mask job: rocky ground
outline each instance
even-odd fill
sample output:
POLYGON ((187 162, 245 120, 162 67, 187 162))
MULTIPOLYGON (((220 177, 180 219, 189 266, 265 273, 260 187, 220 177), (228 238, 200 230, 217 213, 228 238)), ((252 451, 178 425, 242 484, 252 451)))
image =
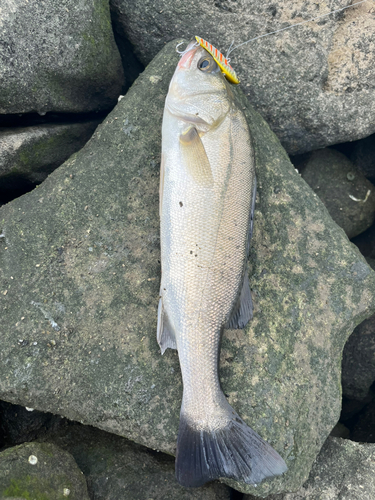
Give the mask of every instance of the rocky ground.
MULTIPOLYGON (((158 193, 162 112, 168 85, 179 57, 175 50, 177 43, 198 33, 221 48, 250 38, 328 12, 315 4, 279 3, 219 1, 214 3, 110 0, 65 0, 47 5, 36 0, 6 0, 0 11, 0 364, 0 499, 184 499, 353 500, 374 498, 375 420, 375 114, 373 55, 375 6, 371 0, 346 11, 248 44, 230 56, 242 83, 234 92, 246 115, 255 146, 258 189, 249 271, 255 318, 244 330, 227 330, 224 335, 220 363, 221 382, 229 401, 244 419, 276 448, 288 465, 288 473, 255 487, 227 480, 196 489, 182 488, 174 478, 174 459, 182 386, 177 355, 169 350, 161 358, 155 335, 160 268, 158 193)), ((329 10, 345 6, 334 1, 329 10)))

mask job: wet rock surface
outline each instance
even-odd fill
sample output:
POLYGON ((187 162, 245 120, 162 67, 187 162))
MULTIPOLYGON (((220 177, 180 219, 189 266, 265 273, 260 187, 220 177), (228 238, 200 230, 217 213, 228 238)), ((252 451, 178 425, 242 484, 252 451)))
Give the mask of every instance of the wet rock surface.
POLYGON ((3 0, 0 12, 1 37, 3 41, 0 45, 0 113, 4 114, 37 112, 43 115, 49 111, 70 112, 84 112, 112 109, 125 83, 120 56, 114 40, 110 19, 108 0, 64 0, 57 2, 41 2, 37 0, 3 0))
POLYGON ((156 452, 135 444, 127 440, 91 427, 75 425, 46 437, 48 442, 52 442, 72 455, 85 476, 90 498, 97 500, 118 500, 124 498, 128 498, 132 500, 173 500, 177 499, 186 500, 230 500, 231 496, 230 487, 216 482, 201 488, 184 488, 177 483, 174 474, 174 461, 172 457, 156 452))
POLYGON ((348 237, 352 238, 363 232, 371 226, 375 218, 375 188, 351 162, 347 157, 338 151, 326 148, 326 149, 312 152, 300 166, 302 178, 306 181, 324 203, 333 220, 344 230, 348 237))
MULTIPOLYGON (((11 402, 63 415, 127 437, 146 446, 174 454, 182 387, 176 352, 169 351, 161 358, 155 336, 159 279, 158 196, 161 121, 166 90, 178 59, 174 41, 158 55, 96 132, 88 144, 48 177, 39 188, 0 209, 0 254, 3 343, 0 368, 0 397, 11 402)), ((244 330, 225 332, 221 354, 221 382, 230 402, 248 424, 272 444, 286 460, 290 471, 283 477, 254 487, 228 482, 237 489, 262 496, 301 487, 325 439, 337 421, 341 406, 340 384, 341 356, 345 341, 356 325, 375 311, 374 273, 332 220, 319 200, 295 171, 274 135, 239 93, 238 97, 247 115, 257 154, 258 196, 249 270, 255 310, 253 322, 244 330)))
MULTIPOLYGON (((309 478, 303 486, 297 492, 268 496, 266 500, 337 500, 372 500, 375 495, 375 446, 371 444, 361 444, 337 438, 329 438, 322 449, 313 466, 309 478)), ((245 495, 243 500, 256 500, 253 495, 245 495)))
MULTIPOLYGON (((249 100, 267 121, 290 155, 325 147, 331 144, 360 139, 375 132, 375 109, 373 68, 374 64, 373 53, 375 17, 367 2, 344 11, 249 43, 237 49, 231 55, 231 64, 235 69, 249 100)), ((324 14, 350 4, 336 0, 328 5, 296 2, 255 1, 251 3, 226 0, 211 2, 172 0, 145 1, 141 0, 111 0, 112 9, 123 34, 134 45, 137 55, 144 64, 148 63, 166 43, 174 38, 182 36, 189 40, 196 35, 203 37, 225 54, 233 41, 235 46, 250 39, 324 14)))
POLYGON ((67 498, 74 500, 89 500, 85 478, 71 455, 67 452, 50 443, 26 443, 0 452, 0 498, 12 498, 51 500, 63 500, 67 498))
POLYGON ((349 398, 361 400, 365 399, 371 386, 375 380, 375 315, 363 322, 354 330, 345 346, 343 354, 342 375, 342 386, 343 394, 349 398))

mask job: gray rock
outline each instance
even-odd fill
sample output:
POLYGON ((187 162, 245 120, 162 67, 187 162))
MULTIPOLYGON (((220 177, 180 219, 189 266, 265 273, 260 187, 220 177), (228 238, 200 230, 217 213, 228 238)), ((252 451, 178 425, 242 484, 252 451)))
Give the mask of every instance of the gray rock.
POLYGON ((108 0, 62 0, 58 2, 42 2, 38 0, 2 0, 0 15, 0 26, 2 43, 0 43, 0 113, 7 114, 36 112, 44 114, 50 111, 67 112, 86 112, 112 108, 115 104, 125 82, 120 56, 113 37, 108 0))
POLYGON ((343 394, 348 397, 354 399, 362 400, 366 397, 371 386, 375 379, 375 314, 356 327, 346 343, 343 353, 342 372, 342 382, 343 394))
POLYGON ((17 189, 20 184, 28 184, 33 185, 41 183, 50 173, 74 153, 83 147, 101 120, 93 120, 88 122, 63 124, 49 124, 20 128, 0 128, 0 192, 17 189))
MULTIPOLYGON (((308 480, 297 492, 280 495, 273 495, 266 497, 266 500, 363 500, 372 500, 375 496, 375 446, 371 444, 360 444, 337 438, 328 438, 314 464, 308 480)), ((244 500, 256 500, 253 495, 245 495, 244 500)))
POLYGON ((325 149, 312 152, 301 169, 301 174, 304 179, 324 203, 333 220, 343 229, 350 239, 367 230, 375 220, 375 188, 351 162, 344 154, 332 149, 325 149))
MULTIPOLYGON (((98 129, 85 147, 52 173, 37 189, 0 208, 0 295, 2 342, 0 357, 0 398, 65 416, 126 437, 141 444, 171 454, 175 452, 182 388, 177 352, 169 350, 162 357, 155 338, 160 271, 158 200, 161 124, 166 92, 176 65, 175 41, 164 48, 98 129)), ((228 399, 242 418, 275 447, 289 465, 289 474, 255 487, 234 483, 235 489, 264 495, 301 487, 324 440, 338 420, 341 404, 340 382, 342 348, 354 327, 375 312, 375 274, 331 218, 322 203, 298 175, 278 141, 260 116, 249 107, 243 94, 236 93, 248 119, 255 146, 259 189, 249 270, 255 312, 253 321, 243 330, 225 332, 221 353, 221 382, 228 399)))
POLYGON ((225 485, 215 482, 202 488, 185 488, 179 485, 175 478, 173 457, 154 452, 118 436, 113 435, 88 426, 79 426, 75 425, 48 437, 48 440, 71 453, 86 477, 89 494, 92 499, 99 500, 117 500, 121 499, 138 500, 230 500, 230 488, 225 485))
POLYGON ((374 270, 375 270, 375 259, 371 258, 366 258, 366 261, 370 267, 374 270))
MULTIPOLYGON (((374 57, 371 47, 375 40, 375 20, 369 13, 369 4, 365 3, 340 13, 251 42, 235 50, 230 56, 232 65, 238 74, 242 87, 250 101, 267 121, 290 155, 321 148, 333 144, 360 139, 375 132, 374 57)), ((328 5, 308 3, 267 0, 248 1, 220 0, 211 2, 176 0, 161 0, 157 2, 140 0, 111 0, 112 7, 125 36, 132 42, 141 61, 147 64, 166 43, 176 37, 191 39, 195 34, 205 38, 225 54, 232 41, 237 45, 257 36, 301 22, 345 6, 351 2, 335 0, 328 5)))
POLYGON ((356 142, 350 157, 351 161, 358 167, 371 182, 375 183, 375 134, 360 140, 356 142))
POLYGON ((0 498, 11 498, 34 499, 63 500, 67 498, 71 500, 89 500, 85 478, 71 455, 67 452, 60 449, 55 445, 50 443, 33 443, 26 443, 0 452, 0 498))

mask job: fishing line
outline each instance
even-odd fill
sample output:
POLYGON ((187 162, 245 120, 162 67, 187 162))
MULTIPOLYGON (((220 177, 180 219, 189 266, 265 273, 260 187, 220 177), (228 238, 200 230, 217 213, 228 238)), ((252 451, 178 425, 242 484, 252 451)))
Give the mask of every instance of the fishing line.
POLYGON ((355 3, 329 12, 307 20, 294 24, 288 26, 284 28, 279 29, 253 38, 242 43, 232 48, 231 48, 235 40, 233 40, 228 50, 226 57, 228 59, 229 54, 238 48, 248 43, 270 35, 284 31, 300 25, 305 24, 330 15, 336 13, 363 3, 369 0, 362 0, 355 3))
MULTIPOLYGON (((184 49, 186 50, 180 51, 179 52, 178 47, 184 43, 186 42, 182 42, 176 45, 176 51, 182 58, 182 55, 186 53, 187 51, 187 47, 188 49, 189 43, 188 46, 184 49)), ((194 44, 189 50, 193 47, 196 46, 198 46, 198 44, 196 41, 194 44)))

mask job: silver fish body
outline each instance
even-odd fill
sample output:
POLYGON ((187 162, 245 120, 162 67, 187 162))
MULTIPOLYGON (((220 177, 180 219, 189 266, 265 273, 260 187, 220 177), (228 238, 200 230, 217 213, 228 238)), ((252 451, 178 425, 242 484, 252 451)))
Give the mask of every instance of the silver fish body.
POLYGON ((171 82, 165 105, 162 134, 162 162, 160 192, 161 250, 162 275, 158 319, 158 341, 163 353, 166 348, 177 348, 183 377, 183 398, 181 410, 176 462, 176 477, 184 486, 199 486, 210 480, 220 477, 229 477, 252 484, 260 482, 264 477, 280 474, 286 470, 286 465, 279 455, 238 416, 227 401, 220 386, 218 367, 221 335, 224 327, 239 328, 244 326, 252 316, 251 298, 246 269, 256 185, 253 150, 245 117, 236 104, 229 86, 212 57, 202 48, 191 43, 181 58, 171 82))

